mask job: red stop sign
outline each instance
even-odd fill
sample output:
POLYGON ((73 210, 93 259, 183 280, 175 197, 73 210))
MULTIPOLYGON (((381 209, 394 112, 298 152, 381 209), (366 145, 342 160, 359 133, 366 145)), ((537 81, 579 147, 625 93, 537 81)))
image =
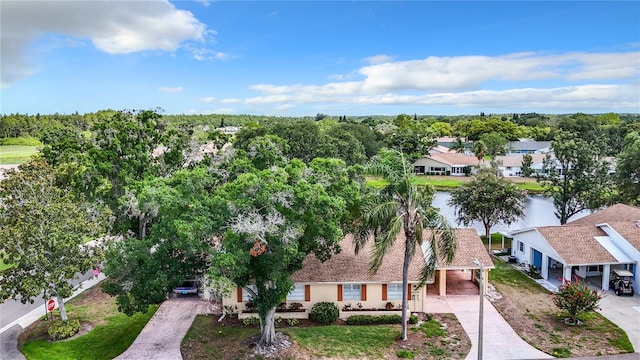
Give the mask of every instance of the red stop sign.
POLYGON ((54 310, 55 306, 55 300, 51 299, 49 301, 48 299, 46 306, 47 306, 47 310, 51 312, 54 310))

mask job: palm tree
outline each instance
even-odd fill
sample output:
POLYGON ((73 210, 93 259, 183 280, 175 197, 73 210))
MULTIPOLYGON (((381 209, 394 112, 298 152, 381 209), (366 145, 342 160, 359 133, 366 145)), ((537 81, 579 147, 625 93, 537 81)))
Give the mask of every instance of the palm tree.
POLYGON ((384 257, 393 246, 400 232, 404 232, 405 244, 402 274, 403 287, 402 306, 402 340, 407 341, 407 313, 408 305, 407 294, 409 266, 416 251, 426 241, 428 247, 427 254, 421 276, 421 286, 434 275, 437 258, 443 259, 448 263, 453 259, 457 243, 454 232, 447 222, 431 204, 434 190, 430 186, 418 187, 409 164, 401 152, 393 150, 383 150, 366 165, 367 174, 380 176, 387 182, 383 188, 367 197, 361 209, 361 216, 354 232, 354 236, 356 253, 361 249, 369 238, 370 233, 373 232, 375 241, 369 271, 374 274, 382 263, 384 257))
POLYGON ((486 145, 482 140, 479 140, 474 142, 473 147, 473 151, 475 155, 479 162, 479 166, 483 161, 484 157, 487 153, 488 149, 486 145))
POLYGON ((466 145, 459 136, 458 136, 452 144, 451 143, 450 150, 453 150, 458 153, 462 153, 465 152, 466 148, 466 145))

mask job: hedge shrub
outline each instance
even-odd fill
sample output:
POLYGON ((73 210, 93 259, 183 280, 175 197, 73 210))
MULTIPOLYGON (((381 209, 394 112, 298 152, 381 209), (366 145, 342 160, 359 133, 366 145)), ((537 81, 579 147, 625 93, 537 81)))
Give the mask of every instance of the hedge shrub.
POLYGON ((347 320, 347 325, 370 325, 393 324, 398 324, 402 323, 402 319, 400 315, 382 315, 378 316, 368 315, 356 315, 350 316, 347 320))
POLYGON ((321 302, 315 304, 312 308, 310 312, 310 318, 315 322, 321 324, 330 324, 334 322, 338 319, 339 315, 339 309, 334 303, 330 302, 321 302))
POLYGON ((52 340, 56 341, 68 338, 78 333, 80 329, 80 322, 77 318, 66 322, 59 320, 53 323, 48 329, 48 333, 52 340))

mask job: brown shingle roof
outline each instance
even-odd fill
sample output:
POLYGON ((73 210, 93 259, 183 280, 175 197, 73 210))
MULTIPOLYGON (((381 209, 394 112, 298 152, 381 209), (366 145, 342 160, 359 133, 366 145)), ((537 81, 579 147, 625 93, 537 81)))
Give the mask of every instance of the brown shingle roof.
POLYGON ((636 249, 640 252, 640 222, 636 221, 609 221, 608 224, 612 228, 622 236, 636 249))
MULTIPOLYGON (((292 279, 296 282, 359 282, 363 283, 382 282, 393 282, 402 281, 402 267, 404 256, 404 246, 405 238, 403 232, 397 238, 392 249, 385 256, 382 264, 376 274, 368 274, 369 262, 373 248, 373 238, 372 236, 363 249, 356 255, 354 251, 353 236, 348 234, 340 243, 342 250, 339 254, 334 255, 323 264, 313 255, 308 256, 303 263, 303 268, 293 274, 292 279)), ((422 253, 418 248, 409 267, 409 281, 419 281, 422 268, 424 264, 424 258, 422 253)))
POLYGON ((458 244, 457 245, 457 250, 453 260, 450 264, 445 264, 444 258, 439 259, 438 264, 438 269, 466 269, 474 267, 473 262, 477 258, 485 268, 494 268, 493 262, 486 249, 480 237, 475 229, 466 228, 464 229, 455 229, 458 244))
POLYGON ((594 238, 597 236, 607 236, 606 233, 599 228, 592 225, 565 225, 561 226, 557 226, 537 227, 536 229, 549 243, 558 253, 567 264, 584 264, 613 263, 618 261, 594 238))
POLYGON ((615 221, 640 221, 640 207, 636 207, 623 204, 616 204, 573 221, 566 225, 587 224, 593 225, 615 221))
MULTIPOLYGON (((353 236, 348 234, 340 243, 342 250, 339 254, 334 255, 323 264, 313 255, 308 256, 304 261, 302 269, 293 274, 293 281, 298 282, 360 282, 364 283, 379 282, 394 282, 402 280, 402 267, 404 256, 404 247, 405 237, 402 231, 397 238, 392 249, 385 257, 381 266, 376 274, 372 275, 368 273, 370 259, 373 248, 373 238, 371 237, 363 249, 356 255, 354 251, 353 236)), ((458 244, 456 254, 451 264, 445 264, 444 259, 439 259, 438 269, 465 269, 474 267, 473 260, 477 259, 487 268, 494 268, 493 263, 475 229, 455 229, 458 244)), ((421 271, 424 265, 424 257, 422 252, 417 248, 409 269, 409 281, 419 281, 421 271)), ((425 240, 429 238, 430 233, 425 231, 424 236, 425 240)))

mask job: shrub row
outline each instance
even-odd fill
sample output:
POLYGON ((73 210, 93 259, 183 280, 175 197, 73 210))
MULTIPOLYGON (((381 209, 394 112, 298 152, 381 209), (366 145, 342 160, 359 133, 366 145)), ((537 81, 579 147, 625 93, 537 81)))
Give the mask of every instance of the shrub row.
POLYGON ((368 315, 355 315, 347 318, 347 325, 370 325, 393 324, 399 324, 403 321, 400 315, 382 315, 378 316, 368 315))

